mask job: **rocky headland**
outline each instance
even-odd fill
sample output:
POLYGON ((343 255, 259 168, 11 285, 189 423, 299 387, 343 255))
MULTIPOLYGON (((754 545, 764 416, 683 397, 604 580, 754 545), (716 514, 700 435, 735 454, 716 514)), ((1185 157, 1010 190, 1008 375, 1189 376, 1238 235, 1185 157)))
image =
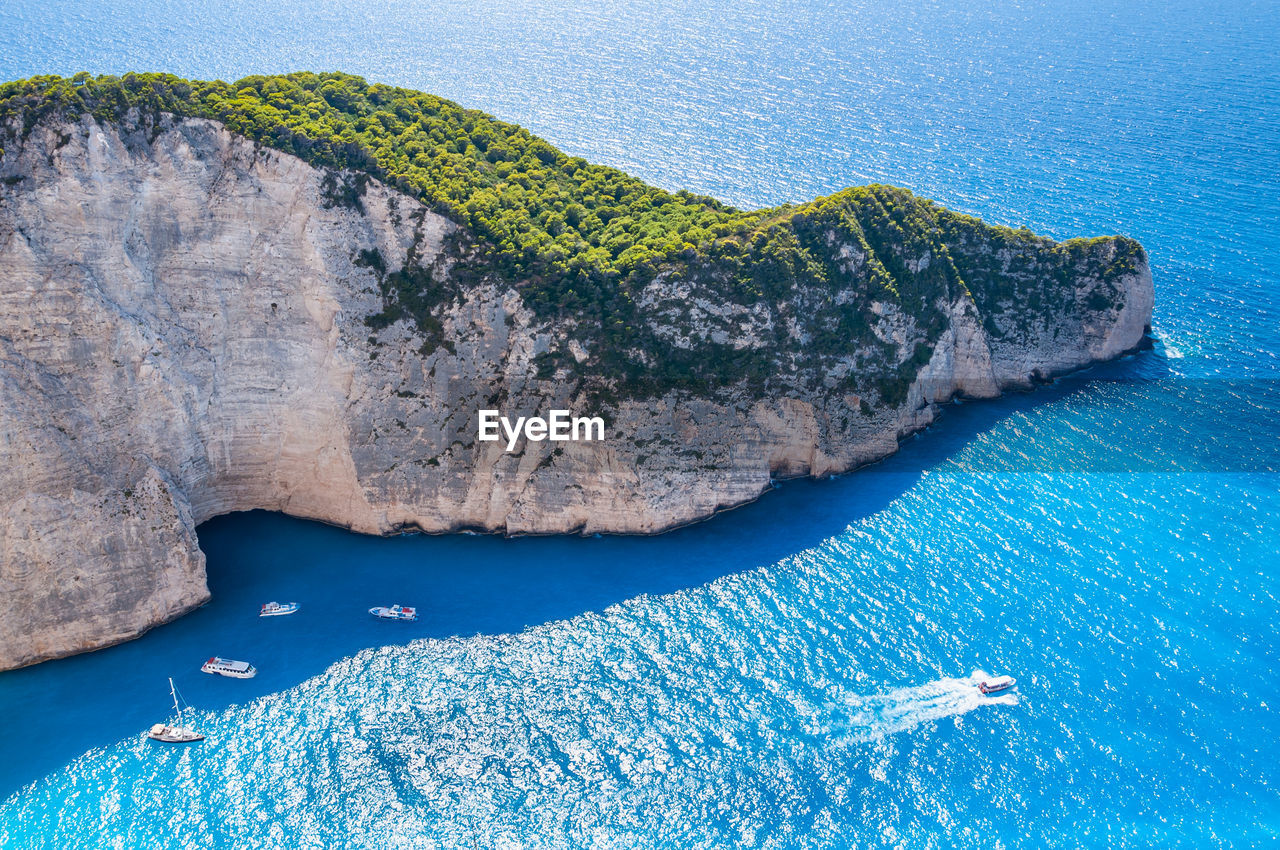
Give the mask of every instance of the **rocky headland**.
MULTIPOLYGON (((684 193, 672 195, 557 153, 543 142, 455 106, 467 144, 440 145, 419 119, 420 149, 397 134, 384 150, 356 135, 317 154, 298 139, 320 139, 324 130, 245 119, 230 99, 106 96, 126 81, 48 78, 0 87, 0 563, 0 670, 121 642, 208 600, 196 525, 223 512, 277 510, 374 534, 476 530, 509 534, 656 533, 757 498, 775 478, 843 472, 887 456, 954 397, 986 398, 1121 355, 1143 344, 1153 308, 1152 280, 1142 247, 1123 236, 1057 242, 950 212, 898 188, 864 187, 802 205, 745 213, 684 193), (528 416, 559 408, 607 418, 607 439, 597 442, 478 442, 478 409, 528 416), (448 183, 450 162, 477 160, 461 190, 448 183), (653 222, 669 222, 677 240, 658 243, 653 222), (492 153, 502 132, 513 155, 492 153)), ((292 77, 325 108, 372 126, 384 111, 407 123, 416 117, 353 77, 292 77), (334 78, 375 105, 368 108, 323 93, 334 78)))

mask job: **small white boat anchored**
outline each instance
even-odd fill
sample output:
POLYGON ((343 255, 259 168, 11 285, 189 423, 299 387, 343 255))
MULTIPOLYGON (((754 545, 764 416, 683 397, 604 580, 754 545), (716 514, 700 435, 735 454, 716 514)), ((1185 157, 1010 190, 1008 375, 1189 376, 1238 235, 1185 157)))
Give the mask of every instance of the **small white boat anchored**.
POLYGON ((258 670, 247 662, 227 659, 219 657, 211 657, 201 667, 202 672, 236 678, 246 679, 254 677, 258 670))
POLYGON ((398 605, 393 605, 389 607, 374 607, 369 610, 370 614, 381 619, 410 621, 414 621, 418 618, 416 608, 398 605))
POLYGON ((184 719, 182 705, 171 677, 170 684, 176 723, 172 725, 160 723, 154 724, 147 733, 147 737, 153 740, 165 743, 191 743, 204 740, 204 736, 187 726, 184 719))
POLYGON ((281 603, 272 601, 261 606, 260 613, 260 617, 279 616, 288 615, 297 612, 300 608, 300 604, 295 602, 281 603))
POLYGON ((1012 688, 1016 683, 1016 679, 1010 676, 1005 675, 986 679, 978 683, 978 687, 981 693, 985 695, 997 693, 1012 688))

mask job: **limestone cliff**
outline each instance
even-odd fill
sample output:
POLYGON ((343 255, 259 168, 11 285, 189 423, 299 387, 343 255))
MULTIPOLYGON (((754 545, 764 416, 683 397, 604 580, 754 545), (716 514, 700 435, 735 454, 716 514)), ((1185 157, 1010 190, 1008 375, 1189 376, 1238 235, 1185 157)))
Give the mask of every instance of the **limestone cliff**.
POLYGON ((933 422, 939 403, 957 395, 984 397, 1119 355, 1141 343, 1152 309, 1151 277, 1140 248, 1131 266, 1102 273, 1122 247, 1113 239, 1082 244, 1066 267, 1036 265, 1047 243, 997 237, 959 217, 940 220, 934 247, 900 249, 918 272, 947 251, 959 277, 927 299, 928 318, 863 287, 874 258, 819 216, 808 226, 848 283, 822 291, 798 285, 758 302, 725 297, 734 277, 715 266, 660 270, 637 294, 636 309, 661 349, 635 355, 662 361, 709 339, 728 352, 791 352, 790 372, 775 357, 766 378, 712 384, 658 383, 630 393, 589 375, 600 346, 569 318, 548 318, 528 305, 516 283, 494 274, 466 275, 473 238, 456 222, 375 180, 360 183, 358 203, 334 203, 335 175, 195 117, 123 124, 86 117, 27 126, 5 146, 0 175, 0 670, 122 641, 203 603, 209 597, 194 527, 219 513, 260 508, 315 518, 366 532, 481 530, 508 533, 654 533, 756 498, 775 477, 842 472, 894 452, 899 439, 933 422), (605 410, 610 421, 605 442, 522 444, 515 453, 476 440, 476 412, 484 406, 517 416, 560 408, 605 410), (395 270, 427 270, 445 289, 433 346, 420 323, 385 313, 395 297, 386 279, 395 270), (805 318, 855 299, 866 332, 824 341, 827 360, 803 360, 816 335, 805 318), (887 362, 904 381, 864 389, 857 379, 887 362))

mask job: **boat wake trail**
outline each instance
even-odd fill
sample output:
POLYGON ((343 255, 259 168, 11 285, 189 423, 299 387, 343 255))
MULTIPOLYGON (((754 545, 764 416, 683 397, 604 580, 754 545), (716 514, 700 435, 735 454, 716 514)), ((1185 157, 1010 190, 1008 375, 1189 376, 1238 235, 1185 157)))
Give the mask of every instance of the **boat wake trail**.
POLYGON ((981 707, 1018 704, 1017 693, 1012 691, 996 695, 983 695, 978 688, 978 683, 991 677, 983 671, 977 670, 967 678, 947 678, 921 685, 896 689, 883 694, 869 695, 853 695, 829 704, 830 720, 826 728, 816 731, 841 743, 858 743, 874 741, 889 735, 911 730, 922 724, 962 715, 981 707))

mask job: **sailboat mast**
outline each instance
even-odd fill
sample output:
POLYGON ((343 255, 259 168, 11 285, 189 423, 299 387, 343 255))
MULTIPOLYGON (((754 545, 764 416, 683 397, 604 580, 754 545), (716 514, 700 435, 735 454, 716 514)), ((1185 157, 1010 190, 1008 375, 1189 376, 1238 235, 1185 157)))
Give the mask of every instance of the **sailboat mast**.
POLYGON ((182 714, 178 699, 176 692, 176 688, 171 677, 169 678, 171 689, 171 694, 173 698, 174 709, 179 721, 180 726, 182 722, 182 714))

